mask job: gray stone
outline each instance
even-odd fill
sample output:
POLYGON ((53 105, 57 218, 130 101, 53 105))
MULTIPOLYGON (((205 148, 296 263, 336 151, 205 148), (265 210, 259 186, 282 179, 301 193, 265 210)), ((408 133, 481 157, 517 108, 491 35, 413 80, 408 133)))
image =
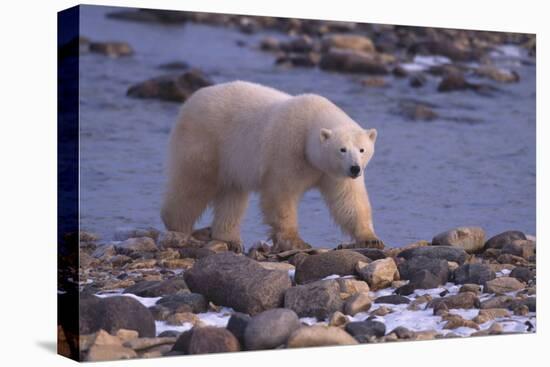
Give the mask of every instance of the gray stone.
POLYGON ((191 269, 184 273, 184 278, 190 290, 203 295, 209 300, 216 304, 231 307, 237 311, 253 315, 268 309, 280 307, 283 303, 285 291, 292 286, 289 276, 284 272, 273 270, 266 270, 256 262, 244 256, 235 254, 231 252, 225 252, 212 255, 198 260, 191 269))
POLYGON ((242 346, 246 345, 244 337, 247 326, 251 318, 249 315, 238 312, 234 312, 231 316, 226 327, 239 341, 242 346))
POLYGON ((443 232, 435 236, 432 240, 432 246, 451 246, 463 248, 468 253, 477 253, 483 249, 485 240, 485 233, 483 229, 479 227, 458 227, 458 228, 443 232))
POLYGON ((161 297, 165 295, 169 295, 179 293, 189 292, 189 291, 185 282, 182 277, 176 277, 161 281, 142 281, 131 286, 125 289, 123 293, 129 293, 134 294, 141 297, 161 297))
POLYGON ((200 294, 194 293, 184 293, 180 294, 177 294, 166 296, 157 301, 155 305, 159 305, 168 309, 172 312, 184 312, 201 313, 206 312, 208 308, 208 304, 204 296, 200 294))
POLYGON ((441 259, 458 263, 458 264, 462 264, 465 262, 467 255, 463 248, 458 247, 448 246, 423 246, 421 247, 412 248, 401 251, 397 256, 404 258, 408 260, 414 257, 421 256, 425 256, 430 258, 441 259))
POLYGON ((528 283, 534 276, 533 271, 526 267, 517 267, 513 269, 509 275, 511 277, 513 277, 525 283, 528 283))
POLYGON ((454 275, 454 279, 455 283, 460 284, 468 284, 466 283, 484 285, 488 281, 492 280, 496 277, 495 272, 493 272, 489 266, 484 264, 464 264, 455 270, 454 275))
POLYGON ((247 326, 245 332, 244 337, 246 349, 251 350, 273 349, 285 344, 292 333, 300 327, 300 322, 296 313, 292 310, 279 308, 265 311, 252 317, 247 326))
POLYGON ((284 306, 295 311, 301 317, 316 317, 319 319, 325 319, 334 312, 338 311, 342 311, 343 303, 340 297, 340 286, 336 280, 324 280, 302 285, 290 288, 285 292, 284 299, 284 306))
POLYGON ((314 255, 309 255, 296 266, 295 281, 299 284, 301 284, 322 279, 330 275, 355 275, 355 265, 360 261, 367 261, 366 257, 354 251, 348 250, 336 250, 314 255))
POLYGON ((131 238, 124 241, 119 244, 115 244, 115 248, 118 254, 129 256, 136 255, 142 255, 143 253, 147 253, 156 252, 158 249, 153 239, 149 237, 141 237, 137 238, 131 238))
POLYGON ((386 296, 381 296, 375 299, 374 303, 379 304, 379 303, 392 304, 408 304, 411 302, 409 298, 399 295, 388 295, 386 296))
POLYGON ((506 243, 510 243, 515 240, 526 240, 526 237, 524 233, 519 231, 506 231, 494 236, 487 240, 484 246, 485 249, 493 248, 496 249, 502 249, 506 243))
POLYGON ((368 338, 375 337, 379 338, 385 335, 386 328, 384 323, 378 321, 370 320, 355 322, 346 323, 345 330, 357 340, 358 342, 363 343, 368 342, 368 338))
POLYGON ((411 280, 414 274, 422 270, 428 270, 435 276, 439 279, 439 284, 444 284, 448 281, 449 275, 449 268, 448 263, 446 260, 427 257, 425 256, 416 256, 399 265, 399 271, 401 279, 411 280))

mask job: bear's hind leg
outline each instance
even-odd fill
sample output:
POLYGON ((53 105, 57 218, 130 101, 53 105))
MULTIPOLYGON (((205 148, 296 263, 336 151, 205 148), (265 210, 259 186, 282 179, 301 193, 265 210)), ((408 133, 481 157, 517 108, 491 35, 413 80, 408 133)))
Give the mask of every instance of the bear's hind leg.
POLYGON ((242 252, 242 242, 240 236, 240 223, 246 209, 248 202, 248 192, 236 189, 224 190, 218 193, 214 201, 214 218, 212 226, 212 238, 216 240, 227 242, 232 250, 238 253, 242 252))

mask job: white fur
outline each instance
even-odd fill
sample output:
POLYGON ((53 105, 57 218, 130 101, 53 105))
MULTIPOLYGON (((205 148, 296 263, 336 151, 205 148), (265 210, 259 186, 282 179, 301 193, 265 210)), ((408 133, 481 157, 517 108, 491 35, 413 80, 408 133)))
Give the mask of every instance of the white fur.
POLYGON ((376 129, 364 130, 341 110, 324 97, 311 94, 292 96, 268 87, 246 82, 237 81, 200 89, 183 105, 178 121, 171 134, 168 171, 169 177, 162 213, 163 221, 169 230, 191 233, 194 224, 209 204, 214 205, 213 239, 240 242, 239 224, 247 205, 248 193, 254 191, 259 192, 265 222, 272 227, 272 234, 276 240, 285 241, 292 247, 301 247, 303 243, 298 234, 297 207, 304 192, 312 188, 318 188, 325 199, 336 222, 358 241, 376 239, 372 225, 371 210, 363 178, 351 178, 350 166, 358 165, 362 174, 374 152, 376 129))

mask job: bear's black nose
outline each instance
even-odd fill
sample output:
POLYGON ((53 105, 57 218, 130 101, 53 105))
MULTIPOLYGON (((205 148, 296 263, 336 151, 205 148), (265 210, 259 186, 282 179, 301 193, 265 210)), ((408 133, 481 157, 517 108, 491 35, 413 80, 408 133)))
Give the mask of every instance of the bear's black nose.
POLYGON ((356 177, 359 176, 361 170, 359 165, 354 165, 350 167, 350 172, 352 177, 356 177))

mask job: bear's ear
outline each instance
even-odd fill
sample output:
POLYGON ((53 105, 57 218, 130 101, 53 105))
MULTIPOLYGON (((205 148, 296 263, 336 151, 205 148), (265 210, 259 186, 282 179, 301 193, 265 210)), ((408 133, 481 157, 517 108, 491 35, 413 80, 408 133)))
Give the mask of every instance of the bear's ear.
POLYGON ((373 143, 376 141, 377 135, 377 130, 373 128, 374 129, 371 129, 365 130, 369 138, 370 138, 373 143))
POLYGON ((330 138, 331 134, 332 136, 332 131, 328 129, 324 128, 322 128, 320 134, 320 141, 323 142, 330 138))

